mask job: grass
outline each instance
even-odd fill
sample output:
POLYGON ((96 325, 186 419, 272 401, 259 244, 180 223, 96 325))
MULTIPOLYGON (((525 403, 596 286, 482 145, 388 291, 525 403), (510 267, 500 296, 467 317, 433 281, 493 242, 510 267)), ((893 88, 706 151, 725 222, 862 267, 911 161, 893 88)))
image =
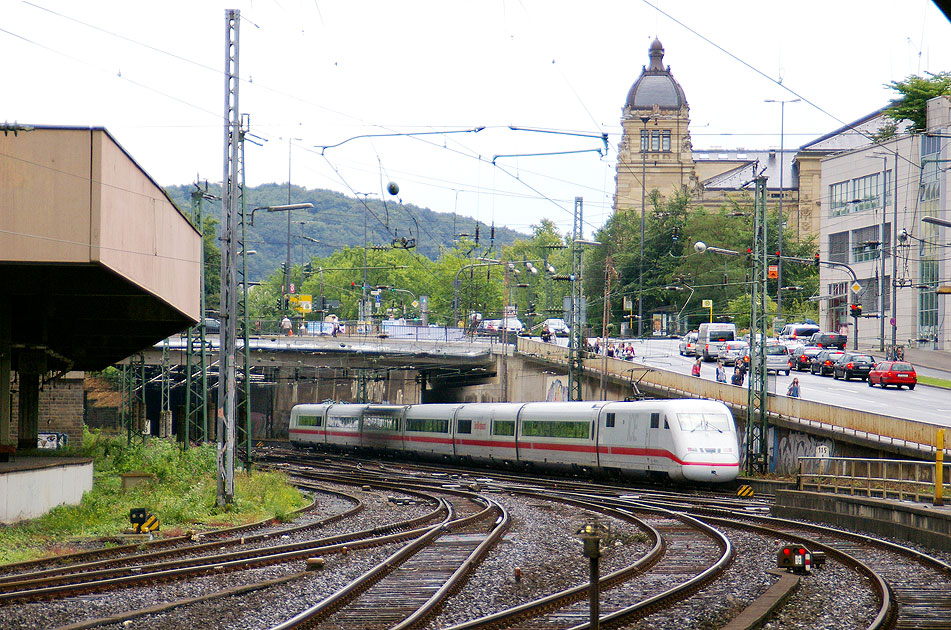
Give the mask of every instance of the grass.
POLYGON ((947 389, 951 389, 951 379, 945 379, 926 376, 918 374, 917 379, 918 383, 947 389))
POLYGON ((86 431, 82 447, 70 450, 69 455, 91 457, 95 459, 93 489, 85 494, 79 506, 58 506, 42 517, 12 525, 0 527, 0 564, 74 551, 86 539, 115 536, 129 527, 129 509, 142 507, 159 517, 162 535, 173 535, 189 529, 197 530, 272 518, 284 521, 296 509, 306 504, 305 498, 279 473, 255 471, 251 474, 235 472, 235 495, 233 504, 217 508, 216 452, 213 444, 182 451, 177 443, 156 439, 127 446, 124 438, 86 431), (140 471, 154 474, 158 481, 122 491, 120 473, 140 471))

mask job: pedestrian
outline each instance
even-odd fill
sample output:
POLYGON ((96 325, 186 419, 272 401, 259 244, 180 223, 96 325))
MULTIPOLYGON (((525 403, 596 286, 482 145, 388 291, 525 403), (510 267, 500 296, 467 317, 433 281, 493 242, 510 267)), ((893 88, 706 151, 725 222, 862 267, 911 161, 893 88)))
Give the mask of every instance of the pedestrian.
POLYGON ((697 377, 701 377, 701 368, 702 358, 698 357, 694 363, 691 369, 691 375, 697 377))
POLYGON ((738 386, 742 386, 744 381, 744 374, 743 370, 739 367, 735 367, 734 373, 731 380, 732 384, 738 386))
POLYGON ((285 336, 290 336, 292 332, 292 323, 290 319, 285 315, 281 321, 281 327, 282 331, 285 336))
POLYGON ((794 378, 787 391, 787 396, 791 397, 800 398, 800 387, 799 383, 798 378, 794 378))
POLYGON ((307 326, 306 322, 302 320, 299 329, 300 336, 305 336, 307 333, 307 326))
POLYGON ((718 360, 716 371, 716 382, 727 383, 725 368, 722 362, 718 360))
POLYGON ((546 343, 551 343, 552 334, 548 325, 544 323, 541 335, 541 340, 546 343))

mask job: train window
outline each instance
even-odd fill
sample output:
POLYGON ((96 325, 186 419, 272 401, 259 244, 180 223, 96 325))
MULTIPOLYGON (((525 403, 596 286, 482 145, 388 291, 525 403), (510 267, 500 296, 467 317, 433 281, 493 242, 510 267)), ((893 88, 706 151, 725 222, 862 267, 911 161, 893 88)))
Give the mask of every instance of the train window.
POLYGON ((698 431, 696 430, 724 432, 732 430, 731 429, 729 416, 723 414, 703 413, 679 413, 678 418, 681 430, 686 431, 698 431))
POLYGON ((399 431, 399 418, 377 415, 365 415, 363 425, 366 430, 377 431, 399 431))
POLYGON ((572 439, 589 439, 589 423, 584 421, 576 421, 572 422, 560 421, 530 421, 526 420, 522 422, 522 436, 567 438, 572 439))
POLYGON ((664 429, 670 429, 670 425, 669 427, 667 416, 665 414, 664 419, 664 429))
POLYGON ((515 421, 511 420, 494 420, 492 427, 492 435, 515 436, 515 421))
POLYGON ((606 413, 606 420, 605 425, 607 428, 611 428, 615 427, 615 413, 606 413))
POLYGON ((660 414, 658 413, 651 413, 650 428, 659 428, 659 424, 660 414))
POLYGON ((431 419, 409 418, 406 421, 406 432, 426 432, 449 433, 449 419, 431 419))
POLYGON ((457 427, 456 432, 460 434, 471 434, 471 428, 472 420, 463 420, 461 419, 457 421, 457 427))
POLYGON ((346 427, 354 425, 358 423, 358 417, 336 416, 330 416, 328 419, 328 426, 341 427, 346 427))
POLYGON ((302 415, 297 417, 297 425, 302 426, 317 427, 322 426, 322 416, 308 416, 302 415))

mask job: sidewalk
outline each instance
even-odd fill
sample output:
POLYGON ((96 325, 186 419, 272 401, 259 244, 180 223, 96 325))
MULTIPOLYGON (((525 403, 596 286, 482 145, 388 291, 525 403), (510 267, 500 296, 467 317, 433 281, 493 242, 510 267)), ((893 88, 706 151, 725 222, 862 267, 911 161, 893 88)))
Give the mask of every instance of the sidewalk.
MULTIPOLYGON (((945 351, 904 347, 904 358, 914 366, 930 369, 947 373, 947 378, 951 378, 951 352, 945 351)), ((859 343, 859 350, 871 354, 879 361, 884 357, 884 353, 880 352, 877 344, 865 344, 859 343)))

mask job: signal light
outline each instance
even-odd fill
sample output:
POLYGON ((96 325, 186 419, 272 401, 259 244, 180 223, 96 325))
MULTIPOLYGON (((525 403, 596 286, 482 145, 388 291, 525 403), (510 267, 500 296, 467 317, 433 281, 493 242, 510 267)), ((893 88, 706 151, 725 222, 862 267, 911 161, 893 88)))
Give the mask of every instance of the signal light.
POLYGON ((862 316, 862 304, 850 304, 850 314, 853 318, 857 318, 862 316))
POLYGON ((820 256, 817 252, 814 257, 814 265, 817 267, 821 266, 820 265, 820 256))

